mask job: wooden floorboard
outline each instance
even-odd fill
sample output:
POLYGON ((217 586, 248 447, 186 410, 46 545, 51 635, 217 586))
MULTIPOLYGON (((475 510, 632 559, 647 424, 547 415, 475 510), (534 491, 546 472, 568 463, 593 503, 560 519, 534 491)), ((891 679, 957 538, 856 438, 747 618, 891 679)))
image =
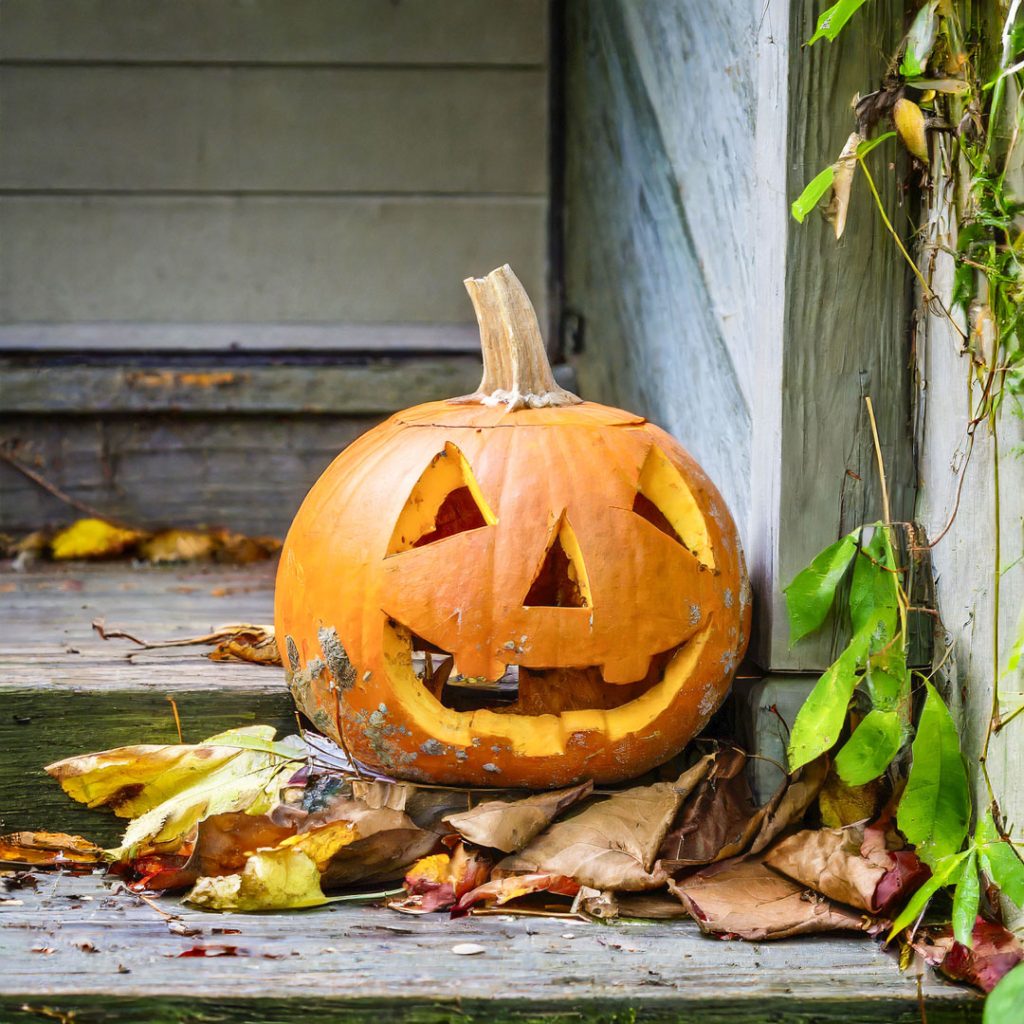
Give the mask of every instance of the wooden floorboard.
MULTIPOLYGON (((329 1021, 490 1022, 584 1021, 731 1024, 920 1022, 916 982, 871 940, 845 937, 753 944, 707 939, 687 921, 600 924, 571 919, 483 916, 451 921, 443 913, 414 919, 383 908, 347 905, 283 914, 207 915, 165 898, 159 904, 201 935, 175 935, 161 916, 101 876, 74 877, 38 874, 39 888, 4 892, 0 920, 0 1022, 53 1021, 182 1024, 329 1021), (176 955, 200 942, 238 946, 245 955, 180 959, 176 955), (459 956, 451 948, 469 941, 485 947, 481 955, 459 956)), ((174 741, 175 730, 166 696, 174 696, 189 741, 245 721, 268 721, 289 730, 292 712, 279 669, 211 663, 197 651, 154 652, 128 659, 125 641, 102 642, 89 627, 95 617, 148 639, 194 634, 226 621, 270 621, 274 566, 138 569, 120 565, 44 567, 22 573, 0 572, 0 771, 0 810, 9 828, 61 827, 113 843, 124 822, 73 805, 39 769, 50 759, 121 743, 174 741)), ((929 976, 923 986, 929 1024, 980 1021, 980 999, 929 976)))

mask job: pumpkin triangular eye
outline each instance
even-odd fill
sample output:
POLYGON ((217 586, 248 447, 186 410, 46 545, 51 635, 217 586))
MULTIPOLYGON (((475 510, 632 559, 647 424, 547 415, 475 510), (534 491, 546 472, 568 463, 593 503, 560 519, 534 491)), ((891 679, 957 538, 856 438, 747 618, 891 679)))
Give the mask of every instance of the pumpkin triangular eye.
POLYGON ((589 582, 578 541, 564 511, 553 533, 544 557, 524 601, 524 606, 563 607, 590 607, 592 603, 589 582))
POLYGON ((415 484, 399 516, 387 549, 387 556, 431 543, 453 535, 496 523, 497 519, 487 503, 465 457, 456 445, 449 443, 435 456, 415 484))
POLYGON ((652 445, 646 457, 639 476, 637 493, 632 510, 692 552, 704 564, 711 568, 715 568, 715 561, 704 516, 685 480, 658 445, 652 445))

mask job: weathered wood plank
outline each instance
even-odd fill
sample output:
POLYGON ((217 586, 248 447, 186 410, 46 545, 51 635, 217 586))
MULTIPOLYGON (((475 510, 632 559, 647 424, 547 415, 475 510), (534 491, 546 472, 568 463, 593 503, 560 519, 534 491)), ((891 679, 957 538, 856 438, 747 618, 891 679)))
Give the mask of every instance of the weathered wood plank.
MULTIPOLYGON (((212 915, 186 909, 171 899, 160 902, 201 935, 172 934, 161 917, 126 893, 114 893, 96 877, 44 880, 37 891, 19 890, 22 906, 4 907, 0 947, 5 969, 0 984, 0 1013, 14 1024, 74 1008, 77 1022, 122 1021, 174 1024, 215 1018, 227 1022, 262 1020, 402 1021, 426 1024, 517 1021, 600 1022, 620 1021, 689 1024, 766 1024, 777 1019, 798 1024, 920 1024, 916 983, 869 939, 843 938, 757 944, 706 940, 689 921, 588 923, 575 919, 472 917, 451 921, 443 913, 412 918, 381 908, 339 905, 292 914, 212 915), (177 954, 200 942, 237 944, 250 955, 207 960, 177 959, 177 954), (477 957, 455 955, 453 945, 475 941, 486 949, 477 957), (213 927, 238 929, 228 937, 213 934, 213 927), (30 952, 36 946, 55 950, 49 955, 30 952)), ((962 1024, 980 1020, 980 998, 925 976, 923 990, 930 1024, 962 1024)))
MULTIPOLYGON (((18 444, 18 452, 60 488, 109 514, 143 526, 224 525, 243 532, 283 536, 304 494, 339 451, 374 423, 374 419, 323 416, 304 418, 149 415, 130 417, 46 416, 9 417, 0 420, 0 437, 18 444)), ((51 523, 68 522, 76 513, 4 463, 0 463, 0 529, 17 534, 51 523)))
POLYGON ((547 82, 544 70, 488 69, 344 69, 260 67, 66 67, 20 66, 0 68, 0 90, 4 98, 4 138, 0 153, 0 188, 18 190, 246 192, 250 191, 545 194, 547 189, 547 82))
POLYGON ((0 319, 7 322, 116 320, 253 322, 312 321, 451 323, 470 322, 472 314, 461 283, 464 278, 510 261, 528 289, 545 323, 546 201, 541 198, 410 198, 244 197, 232 198, 9 196, 0 200, 0 231, 4 238, 4 258, 0 268, 0 319))
MULTIPOLYGON (((722 89, 709 89, 704 98, 713 106, 678 102, 696 80, 713 75, 717 81, 742 28, 717 33, 706 27, 708 4, 652 5, 578 3, 568 6, 566 224, 566 307, 583 318, 583 352, 577 363, 581 384, 591 397, 643 413, 678 437, 709 470, 743 529, 749 507, 749 411, 724 334, 723 316, 741 310, 742 289, 732 277, 721 281, 712 297, 701 251, 695 247, 691 210, 702 206, 701 224, 716 220, 719 187, 706 185, 714 177, 727 192, 743 183, 730 153, 708 154, 710 124, 725 135, 717 105, 722 89), (693 156, 676 166, 685 139, 693 156)), ((728 233, 719 226, 701 245, 717 249, 716 265, 747 257, 729 246, 728 233)), ((734 124, 733 103, 725 98, 724 122, 734 124)), ((745 144, 732 131, 719 145, 745 144)), ((746 17, 731 4, 729 19, 746 17)))
POLYGON ((38 323, 0 325, 0 351, 60 352, 73 354, 115 351, 210 352, 350 352, 400 354, 405 353, 480 352, 480 340, 477 324, 360 324, 332 323, 314 324, 276 323, 234 324, 107 322, 103 323, 52 324, 38 323))
POLYGON ((178 411, 192 413, 277 415, 294 413, 381 417, 414 404, 469 393, 478 384, 482 365, 478 355, 420 357, 404 360, 387 358, 280 365, 272 362, 203 364, 195 365, 150 363, 143 365, 55 365, 47 356, 0 358, 0 411, 3 415, 45 413, 101 414, 178 411))
POLYGON ((221 62, 484 64, 544 64, 547 60, 547 0, 505 0, 500 4, 481 3, 477 0, 404 0, 400 4, 374 0, 149 0, 143 6, 133 0, 4 0, 0 36, 0 57, 10 60, 140 62, 154 61, 221 62))

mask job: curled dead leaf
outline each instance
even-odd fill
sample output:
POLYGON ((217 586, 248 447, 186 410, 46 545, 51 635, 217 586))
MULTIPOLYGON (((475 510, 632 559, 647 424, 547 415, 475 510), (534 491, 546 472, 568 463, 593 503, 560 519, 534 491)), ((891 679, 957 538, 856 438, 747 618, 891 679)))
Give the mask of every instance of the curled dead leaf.
POLYGON ((709 755, 673 783, 664 782, 627 789, 592 805, 570 819, 553 824, 519 852, 503 859, 497 867, 504 873, 543 873, 570 877, 580 884, 601 890, 632 891, 658 888, 666 883, 667 873, 655 862, 659 849, 680 805, 709 771, 713 758, 709 755))
POLYGON ((677 896, 703 931, 725 937, 735 937, 755 941, 785 938, 797 935, 837 931, 865 931, 869 923, 867 918, 832 903, 777 873, 757 858, 739 858, 714 865, 680 882, 668 881, 670 891, 677 896))
POLYGON ((74 865, 85 867, 99 866, 107 861, 105 851, 88 840, 78 835, 41 831, 22 831, 0 836, 0 863, 28 865, 34 867, 68 867, 74 865))
POLYGON ((919 106, 911 100, 904 98, 897 99, 893 108, 893 118, 896 129, 909 152, 918 159, 925 163, 929 163, 929 158, 924 115, 919 106))
POLYGON ((424 914, 452 907, 466 894, 485 883, 490 873, 491 859, 477 851, 468 851, 460 842, 451 854, 443 853, 424 857, 411 867, 404 880, 404 885, 407 895, 404 899, 393 901, 389 904, 391 908, 407 914, 424 914))
POLYGON ((141 532, 120 527, 99 518, 87 518, 79 520, 57 533, 50 542, 50 554, 56 560, 95 559, 109 558, 122 553, 146 535, 141 532))
POLYGON ((523 848, 561 813, 590 794, 594 784, 589 781, 566 789, 540 793, 515 801, 492 800, 480 804, 466 812, 448 815, 443 819, 467 841, 479 846, 496 849, 506 853, 513 853, 523 848))
POLYGON ((857 165, 857 148, 864 139, 859 132, 852 132, 849 137, 834 166, 834 173, 831 197, 825 212, 826 218, 833 226, 836 240, 840 239, 844 231, 849 207, 850 196, 857 165))
POLYGON ((457 917, 466 915, 472 906, 478 903, 500 906, 525 896, 541 892, 546 892, 574 898, 580 890, 580 886, 571 879, 564 876, 544 873, 528 874, 504 876, 487 882, 463 894, 452 908, 452 916, 457 917))
POLYGON ((1016 936, 1002 925, 978 916, 973 929, 971 949, 955 941, 951 926, 934 927, 919 929, 909 944, 929 964, 936 967, 949 978, 972 985, 987 993, 993 989, 1003 976, 1024 959, 1024 949, 1016 936))

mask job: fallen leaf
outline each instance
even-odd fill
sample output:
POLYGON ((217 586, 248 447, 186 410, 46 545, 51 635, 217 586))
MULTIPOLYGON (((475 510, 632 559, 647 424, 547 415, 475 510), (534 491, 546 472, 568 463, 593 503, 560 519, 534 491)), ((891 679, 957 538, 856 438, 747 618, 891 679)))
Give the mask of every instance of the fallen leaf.
POLYGON ((219 641, 214 649, 206 656, 213 661, 235 661, 256 664, 279 666, 283 663, 277 646, 273 628, 264 626, 243 628, 219 641))
POLYGON ((41 831, 23 831, 0 836, 0 861, 30 865, 34 867, 67 867, 71 865, 86 867, 98 866, 108 861, 105 851, 81 836, 41 831))
POLYGON ((823 824, 832 828, 840 828, 857 822, 874 819, 884 801, 884 790, 880 780, 874 780, 861 786, 847 786, 834 771, 830 770, 819 795, 819 807, 823 824))
POLYGON ((559 895, 573 897, 580 891, 580 886, 573 880, 564 876, 539 873, 507 876, 487 882, 463 894, 452 909, 452 917, 464 916, 472 906, 478 903, 500 906, 518 898, 540 892, 549 892, 559 895))
POLYGON ((987 993, 991 991, 1005 975, 1024 959, 1024 950, 1016 936, 1002 925, 988 921, 979 915, 976 919, 972 935, 972 947, 968 948, 955 940, 951 926, 921 928, 909 943, 931 965, 953 980, 966 982, 987 993))
POLYGON ((282 541, 276 537, 266 536, 251 537, 224 529, 211 531, 215 544, 215 559, 219 562, 231 564, 248 564, 259 561, 263 561, 275 556, 282 548, 282 541))
POLYGON ((189 902, 204 909, 243 912, 307 908, 329 903, 320 886, 320 872, 315 861, 301 850, 286 848, 256 853, 249 856, 241 873, 200 878, 185 898, 189 902))
POLYGON ((874 897, 879 884, 891 867, 890 857, 883 851, 866 858, 861 852, 864 836, 863 828, 850 827, 845 829, 804 830, 783 840, 764 854, 764 863, 799 883, 835 900, 871 913, 877 912, 874 897))
POLYGON ((428 856, 416 862, 405 875, 404 884, 407 896, 403 899, 388 903, 391 908, 407 914, 424 914, 450 908, 466 894, 482 885, 490 873, 491 863, 489 858, 478 852, 469 852, 461 843, 449 854, 445 853, 428 856))
POLYGON ((682 812, 662 843, 658 856, 665 871, 675 873, 685 867, 708 864, 741 853, 754 837, 760 827, 762 815, 755 804, 745 770, 747 759, 743 752, 734 748, 724 748, 716 753, 710 769, 682 808, 682 812))
POLYGON ((893 118, 895 126, 908 151, 914 156, 926 164, 930 163, 925 128, 924 114, 915 102, 905 98, 901 98, 896 101, 893 110, 893 118))
POLYGON ((785 938, 797 935, 845 930, 865 931, 869 922, 864 916, 834 905, 774 871, 756 858, 747 857, 718 863, 680 882, 668 881, 670 891, 677 896, 704 932, 756 941, 785 938))
POLYGON ((176 954, 164 954, 174 958, 209 957, 217 957, 226 956, 237 957, 250 955, 248 950, 234 945, 216 944, 197 945, 176 954))
POLYGON ((538 836, 520 852, 505 858, 497 867, 504 873, 544 873, 571 877, 580 884, 602 890, 633 891, 657 888, 665 884, 667 874, 655 861, 659 848, 681 804, 709 771, 713 758, 709 754, 673 783, 665 782, 628 789, 590 806, 568 820, 557 822, 538 836))
POLYGON ((121 553, 145 536, 141 532, 122 528, 97 518, 85 518, 77 521, 54 536, 50 543, 50 552, 53 558, 58 560, 107 558, 121 553))
POLYGON ((175 845, 201 820, 209 815, 241 810, 264 811, 277 802, 277 794, 287 777, 285 771, 305 754, 304 746, 295 736, 274 744, 274 727, 252 726, 221 733, 197 745, 180 745, 123 747, 67 759, 45 767, 69 795, 91 807, 110 806, 118 816, 133 818, 114 857, 128 860, 142 844, 175 845))
POLYGON ((468 811, 447 816, 443 819, 466 840, 476 845, 511 853, 519 851, 564 811, 590 794, 594 783, 589 781, 566 789, 540 793, 520 800, 510 801, 493 800, 482 803, 468 811))
POLYGON ((154 564, 207 560, 213 557, 216 544, 213 536, 207 531, 184 529, 172 529, 159 532, 141 542, 138 546, 138 551, 142 558, 154 564))
POLYGON ((199 877, 238 873, 243 869, 249 854, 260 848, 275 847, 282 841, 295 833, 295 828, 277 825, 265 815, 253 815, 242 812, 228 812, 209 816, 199 824, 193 852, 183 869, 193 875, 193 882, 199 877))
POLYGON ((660 920, 676 919, 689 916, 687 909, 676 897, 666 892, 644 892, 640 893, 616 893, 620 918, 630 918, 660 920))
POLYGON ((756 854, 762 852, 779 836, 793 825, 802 820, 807 810, 820 793, 829 769, 827 758, 821 757, 806 764, 780 786, 767 805, 760 830, 750 845, 749 853, 756 854))

